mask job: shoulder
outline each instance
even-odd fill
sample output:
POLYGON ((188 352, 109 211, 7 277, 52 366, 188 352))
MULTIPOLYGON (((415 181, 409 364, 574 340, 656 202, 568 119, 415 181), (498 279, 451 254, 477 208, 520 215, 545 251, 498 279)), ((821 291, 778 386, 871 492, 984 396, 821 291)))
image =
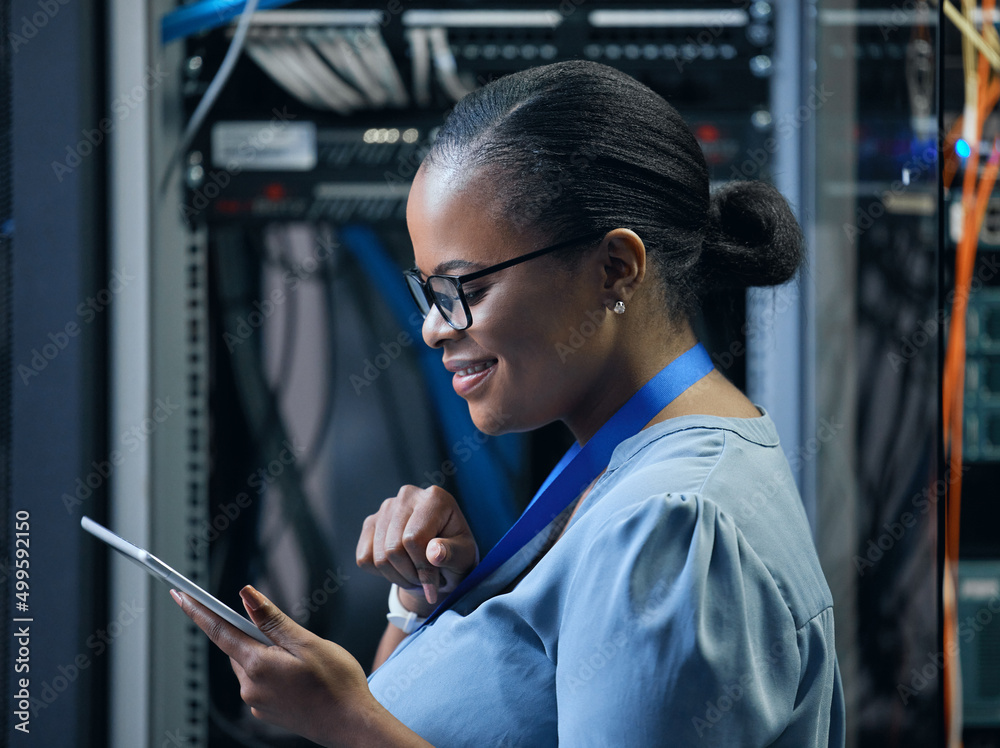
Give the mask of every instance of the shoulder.
POLYGON ((776 430, 769 416, 764 412, 758 418, 739 418, 703 415, 687 415, 658 423, 625 440, 616 448, 602 481, 609 489, 613 483, 625 481, 632 485, 643 480, 654 481, 661 485, 666 479, 674 492, 700 493, 710 478, 715 481, 737 472, 747 478, 747 473, 774 472, 775 468, 785 468, 777 472, 787 473, 787 463, 781 450, 776 430))
POLYGON ((564 694, 582 700, 584 715, 599 709, 599 693, 588 702, 584 673, 576 663, 602 663, 602 683, 612 679, 618 662, 623 670, 618 681, 635 699, 672 704, 663 717, 682 743, 692 744, 709 734, 720 744, 772 744, 788 727, 821 733, 829 722, 837 685, 831 600, 827 594, 810 592, 810 584, 824 584, 813 552, 802 542, 788 565, 775 557, 766 541, 750 542, 735 517, 706 495, 665 492, 618 504, 611 512, 586 515, 556 545, 569 539, 574 529, 582 532, 559 620, 557 662, 567 663, 564 694), (719 699, 725 695, 730 706, 723 710, 719 699), (721 712, 727 715, 721 722, 713 717, 721 712))
POLYGON ((586 499, 566 534, 577 532, 587 547, 582 559, 612 555, 631 565, 630 575, 638 579, 683 579, 721 590, 750 585, 769 590, 771 601, 786 607, 796 628, 832 604, 832 598, 821 570, 805 512, 772 423, 765 415, 762 419, 684 418, 660 425, 619 445, 607 472, 586 499))
POLYGON ((598 516, 625 511, 651 508, 650 498, 672 496, 674 502, 686 505, 686 496, 714 502, 721 510, 735 517, 746 513, 747 498, 755 489, 767 484, 773 485, 782 500, 801 504, 771 419, 763 415, 755 419, 726 418, 710 416, 685 416, 657 424, 624 441, 616 448, 605 472, 581 505, 580 515, 592 512, 598 516))

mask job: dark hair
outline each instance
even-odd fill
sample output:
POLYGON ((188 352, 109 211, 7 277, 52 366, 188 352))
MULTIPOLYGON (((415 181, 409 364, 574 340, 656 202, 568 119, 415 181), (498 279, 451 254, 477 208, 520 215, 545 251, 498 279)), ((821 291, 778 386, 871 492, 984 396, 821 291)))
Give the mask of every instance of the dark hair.
POLYGON ((691 316, 701 292, 722 288, 776 285, 792 278, 801 260, 801 232, 784 198, 774 187, 759 181, 732 181, 710 196, 707 166, 700 146, 678 112, 658 94, 620 70, 594 62, 568 61, 524 70, 495 80, 462 99, 446 119, 427 157, 427 163, 459 169, 486 167, 496 169, 499 206, 505 218, 522 227, 529 226, 551 239, 620 227, 633 229, 643 240, 666 293, 671 312, 691 316))

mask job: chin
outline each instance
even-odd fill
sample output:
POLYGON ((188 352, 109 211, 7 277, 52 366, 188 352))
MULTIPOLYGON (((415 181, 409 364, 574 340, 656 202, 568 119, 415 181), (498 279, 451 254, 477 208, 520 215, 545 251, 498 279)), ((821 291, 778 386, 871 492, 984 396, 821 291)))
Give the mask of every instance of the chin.
POLYGON ((512 431, 513 417, 505 411, 480 407, 470 407, 470 414, 476 428, 484 434, 491 436, 497 436, 512 431))

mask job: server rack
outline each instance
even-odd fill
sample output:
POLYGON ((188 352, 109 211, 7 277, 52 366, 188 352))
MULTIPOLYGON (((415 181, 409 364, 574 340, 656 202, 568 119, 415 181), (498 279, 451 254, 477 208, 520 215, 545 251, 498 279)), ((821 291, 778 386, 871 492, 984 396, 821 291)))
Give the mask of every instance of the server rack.
MULTIPOLYGON (((171 7, 115 4, 115 29, 143 28, 142 43, 119 49, 117 63, 134 72, 164 56, 167 80, 119 142, 115 164, 116 253, 138 251, 147 266, 148 305, 120 310, 115 348, 117 423, 167 390, 179 392, 180 416, 152 439, 115 489, 112 517, 120 528, 213 587, 220 573, 230 581, 257 572, 250 559, 223 551, 280 522, 279 480, 268 482, 264 500, 222 530, 214 526, 254 471, 270 464, 272 455, 241 463, 252 445, 246 405, 231 395, 238 386, 225 335, 239 336, 241 318, 251 328, 240 353, 253 349, 263 370, 279 374, 288 305, 264 318, 263 302, 310 258, 342 281, 337 328, 353 348, 353 366, 341 371, 339 403, 361 404, 350 375, 384 385, 399 399, 420 377, 413 346, 384 370, 373 359, 408 329, 388 300, 370 292, 366 302, 350 301, 352 291, 370 286, 355 258, 374 226, 388 270, 409 260, 401 212, 406 185, 436 123, 461 91, 524 65, 576 56, 617 64, 667 95, 693 125, 708 155, 714 180, 753 176, 775 180, 792 201, 810 239, 811 261, 803 277, 787 288, 722 300, 701 324, 719 367, 773 413, 799 480, 828 573, 857 557, 933 465, 933 425, 921 416, 914 430, 921 458, 904 464, 889 488, 895 503, 873 498, 884 486, 855 484, 859 457, 884 442, 866 437, 856 402, 878 403, 876 391, 857 395, 890 347, 878 309, 861 298, 865 279, 887 276, 904 236, 927 255, 927 225, 935 225, 922 188, 907 190, 851 243, 843 231, 876 196, 866 144, 891 143, 893 131, 854 136, 860 88, 886 108, 916 106, 897 92, 910 67, 911 31, 927 26, 914 12, 884 40, 874 6, 848 10, 810 3, 582 5, 571 0, 549 9, 526 3, 503 3, 484 9, 460 3, 392 3, 375 16, 367 3, 298 3, 259 16, 249 34, 250 46, 166 192, 157 191, 184 120, 217 70, 231 37, 232 4, 215 4, 213 24, 159 48, 157 40, 171 7), (317 56, 342 54, 340 71, 358 94, 365 72, 350 74, 350 44, 377 36, 400 73, 357 101, 316 69, 317 56), (375 350, 345 333, 362 325, 362 310, 380 321, 375 350), (868 347, 855 350, 846 338, 870 312, 868 347), (230 293, 247 304, 227 318, 221 296, 230 293), (149 363, 139 387, 127 376, 135 360, 149 363), (335 234, 338 249, 321 258, 315 248, 335 234), (823 96, 823 81, 843 83, 833 98, 823 96), (251 141, 251 160, 232 162, 251 141), (148 501, 134 501, 149 477, 148 501), (234 423, 227 450, 219 438, 234 423), (834 155, 825 148, 831 143, 848 143, 834 155), (717 343, 735 336, 740 349, 717 343)), ((160 594, 148 598, 159 623, 116 653, 112 715, 117 745, 133 745, 176 737, 194 745, 284 744, 286 737, 250 731, 222 668, 209 669, 209 646, 160 594)), ((933 533, 929 520, 895 548, 891 577, 854 574, 834 581, 844 678, 852 692, 876 668, 876 707, 851 703, 852 740, 877 745, 893 728, 878 704, 892 712, 896 670, 878 671, 889 610, 868 619, 877 595, 889 588, 903 605, 933 610, 933 563, 922 561, 933 533), (875 648, 855 646, 869 632, 875 648)), ((341 588, 335 560, 309 582, 296 546, 285 538, 272 553, 273 586, 303 591, 308 625, 337 627, 345 606, 371 607, 360 618, 380 627, 383 599, 341 588), (313 616, 307 602, 322 591, 328 621, 313 616)), ((554 433, 503 452, 524 484, 538 483, 554 433)), ((335 549, 345 547, 323 480, 304 481, 321 539, 335 549)), ((906 710, 905 736, 916 744, 938 729, 933 686, 906 710)), ((426 436, 423 472, 442 472, 450 442, 441 439, 433 409, 411 414, 426 436)), ((922 307, 927 278, 917 273, 904 279, 894 312, 922 307)), ((933 401, 934 380, 921 368, 905 401, 911 415, 933 401)), ((918 615, 908 635, 915 651, 934 639, 933 613, 918 615)), ((289 430, 310 424, 308 405, 285 400, 289 430)), ((323 362, 293 359, 292 369, 322 373, 323 362)), ((123 574, 112 596, 142 583, 123 574)), ((928 111, 905 125, 920 134, 928 111)), ((329 340, 322 326, 314 327, 315 341, 329 340)), ((895 178, 895 159, 884 170, 895 178)))

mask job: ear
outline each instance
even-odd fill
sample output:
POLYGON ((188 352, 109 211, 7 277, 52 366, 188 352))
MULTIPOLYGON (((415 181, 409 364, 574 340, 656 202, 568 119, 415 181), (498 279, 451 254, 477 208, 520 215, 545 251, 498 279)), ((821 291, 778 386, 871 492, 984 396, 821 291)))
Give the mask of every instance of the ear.
POLYGON ((646 250, 642 240, 633 230, 620 228, 613 230, 606 235, 601 250, 601 255, 604 266, 604 289, 607 295, 606 304, 610 309, 618 300, 628 302, 644 280, 646 269, 646 250))

